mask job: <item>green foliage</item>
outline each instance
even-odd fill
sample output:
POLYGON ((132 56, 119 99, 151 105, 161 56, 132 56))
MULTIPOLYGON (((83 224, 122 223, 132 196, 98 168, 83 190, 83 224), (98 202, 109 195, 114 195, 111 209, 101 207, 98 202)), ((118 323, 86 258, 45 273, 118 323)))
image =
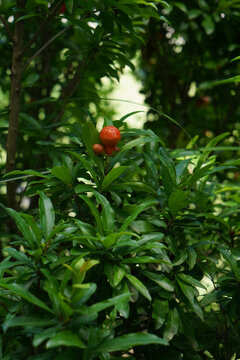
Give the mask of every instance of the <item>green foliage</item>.
POLYGON ((145 43, 142 49, 138 64, 140 69, 136 74, 142 84, 142 92, 146 97, 145 101, 151 108, 148 112, 148 120, 145 124, 146 128, 150 128, 163 137, 168 145, 173 148, 177 145, 181 147, 185 146, 188 141, 182 129, 166 121, 162 113, 168 114, 179 123, 192 135, 199 134, 203 145, 207 143, 205 136, 212 137, 229 130, 237 143, 239 138, 238 131, 239 103, 238 99, 239 83, 239 47, 238 43, 240 23, 239 1, 192 0, 191 2, 184 0, 179 2, 172 1, 169 7, 164 8, 163 12, 168 21, 159 22, 155 19, 151 19, 147 26, 147 30, 144 36, 145 43))
MULTIPOLYGON (((8 106, 11 82, 10 60, 15 42, 11 35, 18 24, 24 24, 22 49, 23 71, 20 91, 14 88, 15 100, 19 96, 20 107, 17 143, 16 168, 0 181, 0 232, 2 249, 0 268, 0 358, 4 360, 119 359, 204 360, 208 358, 219 360, 233 360, 240 357, 239 262, 239 148, 230 142, 232 126, 239 111, 235 85, 239 73, 229 74, 229 65, 237 71, 239 62, 238 42, 238 1, 212 1, 174 2, 139 0, 65 0, 66 12, 59 14, 63 1, 0 1, 1 23, 0 93, 5 107, 0 108, 1 154, 6 155, 7 120, 14 101, 8 106), (149 104, 157 107, 154 111, 168 122, 146 124, 147 129, 128 129, 125 120, 139 111, 134 111, 116 120, 100 101, 99 91, 104 77, 118 80, 124 67, 135 69, 131 60, 141 47, 144 88, 149 104), (121 129, 120 151, 110 156, 97 156, 92 149, 93 143, 99 143, 98 120, 103 115, 105 125, 113 125, 121 129), (4 185, 15 180, 17 185, 16 209, 9 207, 4 185), (198 133, 203 121, 206 137, 196 136, 188 143, 184 136, 198 133), (217 79, 232 86, 230 92, 220 85, 213 88, 217 79), (194 81, 198 92, 192 97, 187 94, 194 81), (202 102, 206 94, 211 97, 206 109, 202 102), (180 52, 177 42, 182 36, 185 42, 180 52), (17 20, 18 6, 26 3, 17 20), (158 108, 159 95, 163 106, 158 108)), ((0 171, 3 175, 6 160, 2 159, 0 171)))
MULTIPOLYGON (((190 149, 169 151, 161 145, 162 141, 151 131, 132 131, 122 130, 121 152, 109 158, 93 155, 89 150, 97 137, 88 137, 83 133, 79 140, 83 146, 70 152, 62 149, 59 156, 62 160, 42 178, 38 177, 27 185, 26 194, 39 197, 39 208, 33 216, 6 209, 18 226, 20 233, 3 252, 5 257, 0 266, 1 276, 1 306, 3 358, 29 359, 61 359, 67 356, 71 359, 98 359, 124 358, 128 353, 133 360, 143 356, 147 359, 205 359, 206 352, 216 359, 229 359, 239 352, 239 312, 238 308, 240 271, 238 262, 239 250, 237 239, 239 235, 239 224, 236 215, 239 211, 239 189, 219 180, 223 174, 233 167, 231 163, 219 163, 215 152, 209 150, 227 135, 218 137, 201 150, 190 149)), ((23 176, 37 174, 24 171, 23 176)))

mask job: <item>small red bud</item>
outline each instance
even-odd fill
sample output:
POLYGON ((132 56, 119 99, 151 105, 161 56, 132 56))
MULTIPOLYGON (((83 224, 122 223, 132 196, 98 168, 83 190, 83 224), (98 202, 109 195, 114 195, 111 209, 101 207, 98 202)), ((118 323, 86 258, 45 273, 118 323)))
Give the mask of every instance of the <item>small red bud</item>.
POLYGON ((100 155, 104 154, 104 147, 100 144, 94 144, 92 147, 93 150, 95 154, 100 155))
POLYGON ((64 3, 59 10, 59 14, 64 14, 66 10, 66 6, 65 3, 64 3))

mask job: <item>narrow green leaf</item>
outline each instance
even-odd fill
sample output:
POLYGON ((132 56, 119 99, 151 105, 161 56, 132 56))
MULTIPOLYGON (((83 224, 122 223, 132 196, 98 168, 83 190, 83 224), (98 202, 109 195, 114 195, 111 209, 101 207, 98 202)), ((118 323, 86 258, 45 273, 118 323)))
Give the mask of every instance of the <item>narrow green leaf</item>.
POLYGON ((112 306, 115 306, 119 302, 124 300, 125 299, 129 299, 131 294, 129 293, 125 293, 112 298, 111 298, 101 302, 95 303, 94 305, 87 307, 86 306, 86 311, 88 314, 102 311, 103 310, 112 306))
POLYGON ((178 273, 177 276, 178 277, 182 280, 185 281, 185 282, 190 284, 190 285, 199 287, 205 290, 207 290, 205 286, 202 283, 190 276, 182 273, 178 273))
POLYGON ((238 281, 240 278, 240 269, 237 262, 236 261, 230 251, 229 251, 225 249, 219 248, 219 250, 225 259, 229 264, 229 265, 235 276, 238 281))
POLYGON ((23 235, 24 239, 29 243, 29 245, 32 249, 36 247, 35 246, 34 242, 35 238, 30 228, 26 222, 21 216, 19 213, 14 210, 10 208, 6 208, 6 209, 9 214, 15 221, 19 229, 23 235))
POLYGON ((48 327, 57 323, 58 322, 54 319, 47 318, 41 317, 39 315, 39 317, 31 315, 32 316, 18 316, 13 318, 8 322, 7 327, 8 328, 21 326, 22 327, 28 327, 35 328, 44 327, 48 327))
POLYGON ((91 212, 94 217, 97 224, 98 229, 101 234, 103 234, 103 228, 101 219, 98 211, 96 207, 92 201, 87 197, 88 196, 83 195, 78 196, 83 200, 85 201, 89 208, 91 212))
POLYGON ((240 60, 240 56, 238 56, 236 57, 232 59, 231 59, 230 63, 235 61, 240 60))
POLYGON ((98 203, 99 205, 100 203, 102 207, 100 215, 102 222, 103 228, 106 232, 113 231, 114 231, 115 223, 115 215, 113 209, 108 201, 105 196, 94 190, 93 192, 95 196, 98 203))
POLYGON ((156 298, 153 303, 153 311, 152 316, 155 320, 155 329, 159 329, 164 323, 168 312, 169 310, 169 302, 166 300, 161 300, 156 298))
POLYGON ((145 136, 138 138, 130 141, 123 146, 120 152, 126 151, 132 149, 134 147, 145 144, 149 142, 159 142, 158 138, 148 137, 143 137, 145 136))
POLYGON ((127 166, 120 166, 115 168, 114 168, 107 174, 102 183, 101 189, 104 190, 115 180, 129 167, 127 166))
POLYGON ((61 346, 72 347, 76 347, 82 349, 86 347, 84 343, 80 339, 77 334, 69 330, 64 330, 59 332, 54 336, 47 342, 46 347, 47 349, 51 348, 55 348, 55 347, 59 348, 61 346))
POLYGON ((111 184, 110 189, 114 190, 118 190, 121 186, 124 187, 128 187, 133 190, 137 192, 144 192, 151 193, 155 194, 156 193, 155 189, 148 185, 144 183, 140 182, 122 182, 124 183, 116 184, 111 184))
POLYGON ((150 301, 151 301, 151 296, 148 290, 144 284, 138 279, 134 276, 126 273, 126 275, 125 275, 127 278, 136 289, 145 297, 150 301))
POLYGON ((0 281, 0 287, 2 287, 10 291, 14 294, 21 297, 31 303, 47 311, 52 313, 52 311, 48 306, 35 296, 28 291, 28 290, 21 286, 17 284, 9 284, 5 283, 2 281, 0 281))
POLYGON ((137 206, 135 210, 134 210, 132 215, 128 216, 125 220, 119 231, 125 231, 131 223, 131 222, 137 218, 139 214, 145 210, 147 208, 152 205, 156 205, 157 203, 157 201, 153 199, 150 199, 137 206))
POLYGON ((101 172, 103 176, 104 173, 104 170, 103 161, 100 157, 93 152, 92 146, 96 143, 100 143, 99 136, 99 135, 94 124, 90 121, 86 121, 88 122, 85 122, 82 128, 82 137, 87 149, 88 154, 93 158, 98 167, 98 168, 101 172))
POLYGON ((24 171, 18 170, 16 170, 5 174, 3 177, 6 177, 14 175, 26 175, 40 177, 44 178, 48 178, 48 176, 43 173, 38 172, 34 170, 22 170, 24 171))
POLYGON ((158 285, 167 291, 173 292, 174 290, 174 285, 167 277, 162 274, 157 274, 149 271, 141 270, 141 273, 147 277, 151 280, 158 284, 158 285))
POLYGON ((191 247, 188 247, 188 260, 189 270, 192 270, 194 267, 196 263, 197 258, 197 254, 195 250, 191 247))
POLYGON ((66 166, 56 166, 58 167, 54 167, 51 171, 51 173, 63 182, 68 185, 70 185, 72 182, 72 176, 69 170, 66 166))
POLYGON ((192 309, 196 314, 203 322, 204 319, 203 312, 200 305, 194 295, 193 288, 193 287, 188 285, 184 282, 178 277, 177 278, 177 282, 181 289, 183 293, 189 302, 190 306, 191 304, 192 309))
POLYGON ((134 333, 125 335, 106 341, 106 340, 96 348, 96 351, 101 352, 107 352, 107 353, 111 352, 128 350, 130 348, 137 346, 142 346, 152 344, 164 345, 168 345, 168 342, 161 338, 160 338, 153 334, 147 333, 142 333, 134 333))
POLYGON ((55 215, 52 203, 49 197, 47 197, 44 193, 39 191, 38 193, 40 196, 39 200, 40 220, 41 225, 45 240, 47 240, 50 234, 53 229, 55 222, 55 215))
POLYGON ((165 263, 167 262, 161 259, 158 259, 151 256, 135 256, 137 257, 132 257, 124 259, 122 262, 123 263, 138 263, 136 264, 145 263, 165 263))
POLYGON ((116 265, 114 265, 113 270, 113 282, 114 286, 117 286, 122 280, 125 275, 125 270, 122 268, 116 265))
MULTIPOLYGON (((93 168, 87 160, 83 156, 71 151, 67 152, 71 154, 78 159, 86 170, 89 171, 89 172, 92 177, 94 181, 97 186, 99 185, 98 176, 94 169, 93 168)), ((96 156, 94 153, 93 154, 96 156)))
POLYGON ((168 341, 172 340, 175 335, 177 334, 179 326, 179 317, 178 313, 177 308, 173 308, 175 309, 169 310, 163 336, 164 340, 168 341))
POLYGON ((38 346, 44 341, 54 336, 59 329, 59 325, 57 325, 57 326, 49 328, 34 335, 33 342, 33 346, 37 347, 38 346))

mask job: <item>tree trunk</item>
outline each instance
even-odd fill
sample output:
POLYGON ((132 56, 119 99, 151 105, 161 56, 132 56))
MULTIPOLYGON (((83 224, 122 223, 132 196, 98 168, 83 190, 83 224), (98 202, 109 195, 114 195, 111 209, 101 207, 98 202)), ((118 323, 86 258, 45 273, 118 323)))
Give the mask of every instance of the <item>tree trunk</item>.
MULTIPOLYGON (((22 58, 23 39, 24 21, 15 22, 14 40, 13 44, 12 59, 11 79, 10 100, 10 105, 9 124, 7 140, 7 155, 6 172, 9 172, 15 170, 16 162, 17 134, 18 134, 18 121, 20 109, 20 99, 21 83, 23 68, 22 58)), ((16 182, 12 181, 7 183, 7 203, 9 207, 13 208, 17 208, 15 193, 16 195, 16 182)), ((17 0, 17 7, 24 10, 26 0, 17 0)), ((24 14, 22 11, 18 11, 15 20, 19 18, 24 14)))

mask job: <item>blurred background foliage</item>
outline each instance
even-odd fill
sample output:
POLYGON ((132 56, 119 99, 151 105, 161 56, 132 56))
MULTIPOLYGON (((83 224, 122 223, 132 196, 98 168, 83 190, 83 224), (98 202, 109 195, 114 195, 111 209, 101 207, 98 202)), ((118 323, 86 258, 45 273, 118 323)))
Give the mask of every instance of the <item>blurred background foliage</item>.
MULTIPOLYGON (((193 1, 172 2, 170 7, 164 9, 163 12, 168 21, 161 23, 152 18, 148 24, 144 36, 145 43, 138 58, 138 70, 137 75, 142 84, 142 92, 145 96, 145 102, 150 106, 169 115, 177 121, 192 135, 199 134, 202 144, 206 143, 206 138, 210 138, 225 131, 231 131, 231 137, 226 140, 227 144, 239 142, 239 114, 240 110, 239 97, 239 82, 225 85, 213 86, 215 81, 235 76, 240 73, 239 61, 230 62, 240 54, 240 30, 239 1, 215 1, 195 0, 193 1)), ((149 110, 145 127, 150 128, 168 139, 169 147, 183 146, 187 143, 183 131, 178 127, 168 122, 153 110, 149 110)))

